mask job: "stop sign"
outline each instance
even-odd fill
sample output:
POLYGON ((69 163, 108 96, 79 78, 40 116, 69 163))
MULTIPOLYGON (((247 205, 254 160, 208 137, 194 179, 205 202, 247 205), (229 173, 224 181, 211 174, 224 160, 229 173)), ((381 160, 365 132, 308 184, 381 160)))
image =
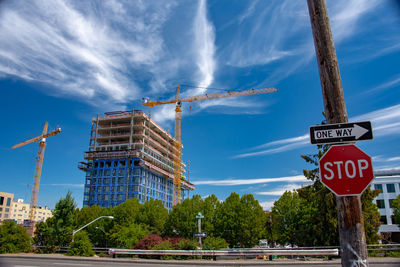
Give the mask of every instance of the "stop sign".
POLYGON ((354 145, 338 145, 330 147, 328 151, 322 156, 319 162, 320 176, 321 182, 338 196, 360 195, 368 186, 374 177, 372 163, 370 156, 354 145))

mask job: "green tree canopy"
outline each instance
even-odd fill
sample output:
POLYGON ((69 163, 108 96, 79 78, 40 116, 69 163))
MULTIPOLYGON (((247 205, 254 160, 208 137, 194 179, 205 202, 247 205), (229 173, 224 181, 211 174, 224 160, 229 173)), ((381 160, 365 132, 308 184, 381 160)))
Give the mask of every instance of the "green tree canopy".
POLYGON ((138 220, 137 220, 139 224, 144 224, 148 226, 150 230, 154 233, 161 234, 164 230, 165 225, 168 217, 168 210, 164 206, 161 200, 155 200, 151 199, 151 200, 146 202, 142 205, 141 205, 139 209, 138 220))
POLYGON ((220 204, 215 214, 215 232, 229 243, 231 247, 235 246, 246 247, 251 247, 259 243, 259 239, 265 234, 265 228, 266 218, 261 206, 259 205, 258 201, 254 199, 253 195, 249 194, 243 195, 241 199, 237 193, 232 193, 224 202, 220 204))
POLYGON ((191 199, 186 199, 181 203, 174 206, 168 217, 165 229, 166 236, 178 236, 186 238, 192 238, 195 232, 197 232, 197 222, 196 215, 202 211, 203 201, 200 195, 194 195, 191 199))
POLYGON ((12 221, 3 221, 0 227, 0 254, 6 253, 10 253, 27 252, 31 249, 31 239, 29 235, 26 230, 22 227, 16 224, 12 221))
POLYGON ((47 220, 50 230, 50 234, 53 241, 56 246, 67 246, 71 242, 74 220, 74 216, 76 204, 70 192, 68 192, 65 198, 61 198, 56 204, 55 209, 53 212, 53 216, 51 220, 47 220))
POLYGON ((67 255, 72 256, 87 256, 85 257, 93 256, 94 254, 90 240, 86 231, 80 231, 74 236, 74 240, 71 244, 69 249, 67 253, 67 255))

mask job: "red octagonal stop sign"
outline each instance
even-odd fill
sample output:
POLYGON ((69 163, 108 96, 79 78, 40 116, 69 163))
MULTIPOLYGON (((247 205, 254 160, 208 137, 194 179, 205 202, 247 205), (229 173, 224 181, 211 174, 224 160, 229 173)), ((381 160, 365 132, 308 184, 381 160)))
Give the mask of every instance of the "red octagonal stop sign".
POLYGON ((336 146, 332 146, 321 158, 319 162, 320 176, 321 182, 338 196, 360 195, 368 186, 374 178, 371 157, 354 145, 338 145, 336 146))

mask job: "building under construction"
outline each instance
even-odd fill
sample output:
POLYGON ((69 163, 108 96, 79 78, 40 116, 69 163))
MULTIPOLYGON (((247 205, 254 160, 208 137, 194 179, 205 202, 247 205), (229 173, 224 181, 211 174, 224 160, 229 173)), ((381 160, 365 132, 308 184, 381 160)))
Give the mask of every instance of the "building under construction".
MULTIPOLYGON (((79 168, 86 171, 86 178, 83 202, 84 207, 95 205, 106 207, 115 206, 131 198, 138 198, 141 204, 151 199, 161 199, 167 209, 171 209, 173 204, 174 158, 177 156, 175 152, 177 143, 175 139, 142 111, 134 110, 130 111, 107 112, 104 116, 98 116, 92 120, 89 148, 84 157, 86 161, 79 164, 79 168)), ((190 190, 194 190, 194 186, 182 175, 181 190, 181 201, 188 197, 190 190)), ((186 167, 182 163, 182 174, 186 167)))

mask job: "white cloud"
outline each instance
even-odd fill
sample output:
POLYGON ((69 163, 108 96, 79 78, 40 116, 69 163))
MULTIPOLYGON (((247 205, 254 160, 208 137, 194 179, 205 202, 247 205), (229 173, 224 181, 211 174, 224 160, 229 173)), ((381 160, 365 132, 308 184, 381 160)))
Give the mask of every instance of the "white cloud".
POLYGON ((260 202, 258 203, 262 206, 263 210, 268 211, 270 211, 273 206, 273 205, 275 201, 262 201, 264 202, 260 202))
POLYGON ((211 84, 214 79, 214 73, 216 66, 214 58, 215 50, 215 30, 213 26, 207 18, 207 8, 205 0, 200 0, 199 3, 197 13, 194 22, 194 37, 195 39, 193 44, 194 46, 194 51, 197 51, 196 62, 197 66, 199 70, 200 74, 199 84, 202 86, 207 87, 211 84))
MULTIPOLYGON (((134 74, 138 77, 138 71, 143 74, 147 73, 159 80, 158 73, 151 73, 152 67, 161 61, 165 55, 162 49, 164 44, 161 34, 162 25, 168 18, 173 2, 155 4, 136 2, 115 2, 111 1, 93 2, 69 1, 38 1, 26 3, 18 2, 3 2, 0 20, 0 69, 2 76, 11 75, 33 82, 48 84, 48 93, 52 95, 73 96, 94 105, 114 107, 138 98, 141 90, 137 84, 137 80, 131 78, 134 74)), ((173 73, 173 66, 168 70, 173 73)))
POLYGON ((52 186, 59 187, 74 188, 83 188, 84 186, 84 184, 41 184, 41 186, 52 186))
POLYGON ((299 176, 280 177, 274 178, 268 178, 246 179, 237 179, 215 180, 211 180, 197 179, 200 181, 191 181, 196 185, 204 185, 225 186, 247 185, 254 184, 270 183, 281 182, 304 182, 308 180, 302 175, 297 175, 299 176))
POLYGON ((255 192, 254 194, 258 195, 269 196, 279 196, 283 195, 286 191, 293 191, 294 189, 298 189, 302 187, 302 185, 300 184, 287 184, 289 185, 284 185, 280 187, 276 188, 272 191, 255 192))
MULTIPOLYGON (((358 116, 349 119, 350 122, 355 121, 371 121, 372 125, 373 133, 375 137, 379 137, 389 135, 397 135, 400 131, 400 104, 377 110, 358 116)), ((263 149, 255 152, 243 153, 232 156, 232 158, 242 158, 258 156, 270 154, 274 154, 283 152, 295 149, 301 147, 303 147, 309 144, 309 135, 305 133, 305 135, 278 140, 269 142, 249 149, 249 151, 263 149)))

